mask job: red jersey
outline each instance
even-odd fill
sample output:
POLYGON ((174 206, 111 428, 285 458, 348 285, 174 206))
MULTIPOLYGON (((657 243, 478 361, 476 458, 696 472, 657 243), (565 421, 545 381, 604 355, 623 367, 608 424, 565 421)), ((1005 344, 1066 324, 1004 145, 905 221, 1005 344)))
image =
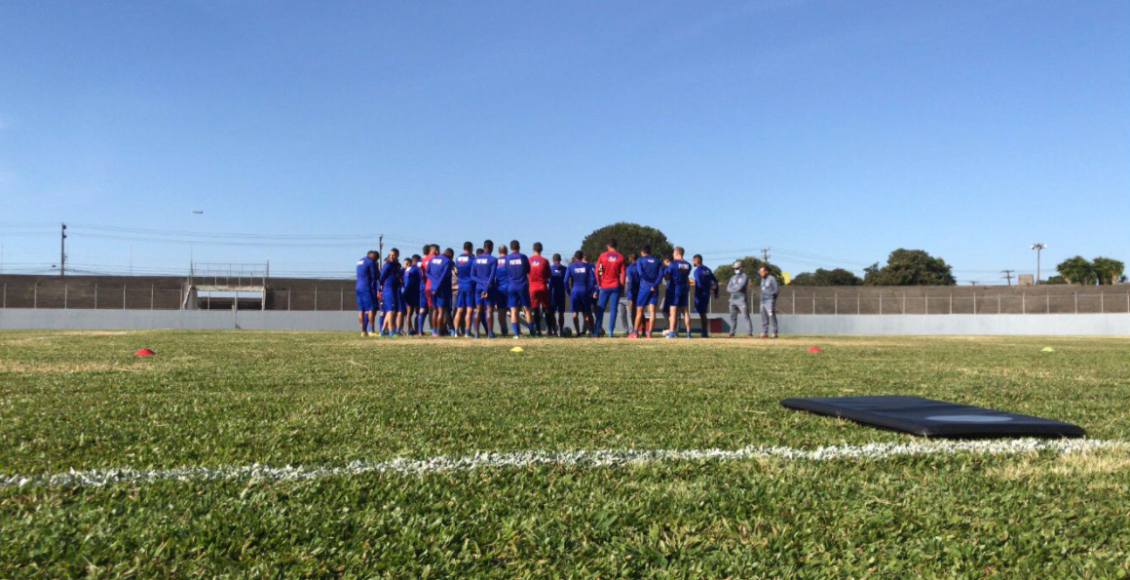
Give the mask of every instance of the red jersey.
MULTIPOLYGON (((426 275, 426 268, 431 259, 438 255, 434 253, 428 253, 423 259, 422 263, 424 266, 422 269, 422 275, 424 275, 425 287, 426 292, 430 292, 431 288, 431 280, 426 275)), ((430 296, 428 299, 430 300, 430 296)))
POLYGON ((549 262, 545 257, 538 255, 534 255, 529 257, 530 270, 528 275, 530 290, 542 290, 546 289, 551 273, 549 262))
POLYGON ((599 288, 611 288, 623 285, 625 270, 625 261, 623 256, 619 253, 615 251, 605 251, 599 257, 596 268, 597 274, 597 280, 599 288))

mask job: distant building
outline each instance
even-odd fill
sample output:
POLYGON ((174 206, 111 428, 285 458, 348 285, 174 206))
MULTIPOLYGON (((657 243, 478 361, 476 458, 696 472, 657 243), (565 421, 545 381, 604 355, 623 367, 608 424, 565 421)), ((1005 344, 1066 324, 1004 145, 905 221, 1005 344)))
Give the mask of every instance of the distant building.
POLYGON ((1034 276, 1031 274, 1018 274, 1018 286, 1030 286, 1034 285, 1034 276))

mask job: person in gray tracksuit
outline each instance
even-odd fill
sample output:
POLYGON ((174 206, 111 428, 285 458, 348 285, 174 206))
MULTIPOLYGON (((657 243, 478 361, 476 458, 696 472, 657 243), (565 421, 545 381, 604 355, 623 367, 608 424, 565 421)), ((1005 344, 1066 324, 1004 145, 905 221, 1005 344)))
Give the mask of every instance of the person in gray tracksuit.
POLYGON ((748 276, 741 271, 741 261, 737 261, 732 264, 734 274, 727 284, 727 290, 730 295, 729 302, 730 329, 729 336, 733 337, 736 333, 739 314, 745 318, 749 337, 753 336, 754 329, 750 315, 747 291, 749 280, 748 276))
POLYGON ((777 281, 769 272, 767 266, 761 266, 759 273, 761 278, 760 313, 762 324, 762 332, 760 336, 763 338, 769 337, 770 327, 772 327, 772 338, 778 338, 778 326, 775 305, 779 292, 779 287, 777 281))

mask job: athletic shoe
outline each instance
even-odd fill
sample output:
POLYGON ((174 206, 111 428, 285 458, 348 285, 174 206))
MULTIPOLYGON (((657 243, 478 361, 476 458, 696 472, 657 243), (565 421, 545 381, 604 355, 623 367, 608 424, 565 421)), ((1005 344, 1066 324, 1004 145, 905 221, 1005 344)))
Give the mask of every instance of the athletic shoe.
POLYGON ((637 333, 633 331, 634 332, 630 332, 627 336, 628 339, 638 339, 639 337, 637 333))
POLYGON ((779 338, 777 333, 775 333, 772 335, 772 339, 776 339, 779 338))
POLYGON ((491 332, 488 332, 487 337, 488 339, 492 339, 496 338, 496 337, 495 333, 491 332))
POLYGON ((692 334, 689 330, 686 334, 686 338, 689 339, 693 338, 692 337, 692 334))
POLYGON ((521 336, 516 334, 516 335, 513 336, 513 339, 520 339, 521 337, 521 336))
POLYGON ((735 335, 732 333, 731 333, 727 335, 727 338, 734 338, 735 335))
POLYGON ((759 338, 764 339, 768 338, 768 335, 763 333, 761 334, 760 334, 759 338))

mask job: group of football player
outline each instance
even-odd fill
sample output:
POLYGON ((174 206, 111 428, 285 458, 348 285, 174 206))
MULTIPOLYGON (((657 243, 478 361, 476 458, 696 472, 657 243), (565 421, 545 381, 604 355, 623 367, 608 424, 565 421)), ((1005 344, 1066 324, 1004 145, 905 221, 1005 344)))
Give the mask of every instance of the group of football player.
POLYGON ((525 325, 530 336, 615 336, 618 309, 628 317, 628 338, 652 338, 661 284, 666 282, 663 306, 668 322, 664 337, 677 337, 681 320, 688 339, 691 335, 690 298, 693 291, 693 306, 700 318, 700 335, 709 336, 708 311, 720 288, 713 272, 697 254, 687 263, 681 246, 665 257, 653 256, 649 245, 626 257, 617 251, 617 240, 607 240, 606 249, 595 261, 578 250, 567 265, 557 253, 546 259, 541 242, 533 243, 531 256, 523 253, 517 239, 499 247, 495 256, 495 242, 486 239, 479 248, 467 241, 458 257, 451 248, 441 251, 437 244, 425 245, 421 254, 402 258, 395 247, 378 263, 378 253, 372 250, 356 264, 358 318, 364 336, 423 335, 426 324, 432 336, 495 337, 494 322, 496 316, 501 335, 519 338, 525 325), (566 313, 572 313, 572 330, 566 327, 566 313), (603 327, 606 312, 610 316, 607 335, 603 327))

